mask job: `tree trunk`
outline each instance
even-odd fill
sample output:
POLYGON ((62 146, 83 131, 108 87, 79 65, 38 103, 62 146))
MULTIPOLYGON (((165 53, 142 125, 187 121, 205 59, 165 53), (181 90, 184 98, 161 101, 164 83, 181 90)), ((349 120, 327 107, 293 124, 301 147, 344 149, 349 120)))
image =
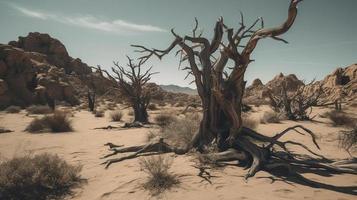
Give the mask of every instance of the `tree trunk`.
POLYGON ((139 103, 135 103, 137 104, 134 104, 133 108, 134 112, 134 122, 148 123, 148 114, 145 106, 139 103))

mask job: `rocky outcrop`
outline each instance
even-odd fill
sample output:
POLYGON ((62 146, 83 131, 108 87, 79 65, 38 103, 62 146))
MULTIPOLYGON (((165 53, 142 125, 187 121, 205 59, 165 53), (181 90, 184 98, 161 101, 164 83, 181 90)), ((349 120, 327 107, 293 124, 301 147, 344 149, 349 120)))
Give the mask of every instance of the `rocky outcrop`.
MULTIPOLYGON (((322 81, 317 81, 310 85, 306 85, 305 92, 311 94, 317 91, 322 86, 324 93, 321 98, 322 98, 324 102, 333 102, 340 99, 348 101, 355 100, 357 99, 357 64, 354 64, 345 68, 339 68, 329 75, 327 75, 322 81)), ((266 101, 268 89, 275 94, 279 94, 283 83, 285 85, 288 92, 294 92, 299 88, 304 85, 304 82, 298 79, 296 75, 292 74, 284 76, 281 72, 265 85, 258 79, 254 80, 252 84, 246 88, 244 100, 249 103, 253 102, 262 102, 266 101)))
POLYGON ((84 96, 89 87, 92 89, 93 82, 87 80, 94 80, 98 89, 98 93, 103 92, 109 88, 109 81, 102 76, 92 72, 91 67, 84 63, 79 59, 75 59, 69 56, 65 46, 58 40, 51 37, 47 34, 37 33, 30 33, 25 37, 19 37, 19 41, 11 41, 8 45, 4 44, 0 44, 0 110, 10 105, 27 106, 33 104, 43 104, 49 99, 60 101, 64 101, 72 105, 79 104, 79 98, 84 96))

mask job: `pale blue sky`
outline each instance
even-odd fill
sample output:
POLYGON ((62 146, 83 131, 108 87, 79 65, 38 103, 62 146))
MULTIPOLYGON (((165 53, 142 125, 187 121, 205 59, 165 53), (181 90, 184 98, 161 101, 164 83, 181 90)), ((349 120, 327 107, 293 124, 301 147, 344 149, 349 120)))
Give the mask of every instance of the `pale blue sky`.
MULTIPOLYGON (((114 60, 125 63, 125 55, 136 56, 129 44, 141 44, 149 47, 164 48, 168 46, 173 38, 169 30, 174 27, 177 33, 181 34, 190 33, 194 22, 194 17, 197 17, 206 35, 210 37, 215 21, 219 16, 223 16, 227 25, 237 27, 239 20, 239 11, 244 12, 246 21, 252 21, 259 17, 264 17, 266 27, 280 24, 286 17, 289 0, 153 0, 10 0, 0 0, 0 43, 6 43, 11 40, 17 40, 17 36, 25 36, 29 32, 40 32, 47 33, 63 42, 72 57, 78 57, 90 65, 94 66, 98 64, 106 68, 111 67, 114 60)), ((255 78, 260 78, 264 83, 280 72, 297 74, 301 78, 308 80, 315 78, 320 79, 338 67, 357 63, 357 0, 304 0, 299 7, 299 14, 293 27, 288 33, 283 36, 290 44, 286 44, 268 39, 260 43, 253 55, 256 61, 250 65, 246 78, 249 83, 255 78)), ((154 59, 147 64, 154 65, 154 70, 161 72, 153 77, 153 81, 163 84, 175 84, 187 87, 189 80, 184 80, 185 72, 178 71, 178 58, 170 55, 161 61, 154 59)))

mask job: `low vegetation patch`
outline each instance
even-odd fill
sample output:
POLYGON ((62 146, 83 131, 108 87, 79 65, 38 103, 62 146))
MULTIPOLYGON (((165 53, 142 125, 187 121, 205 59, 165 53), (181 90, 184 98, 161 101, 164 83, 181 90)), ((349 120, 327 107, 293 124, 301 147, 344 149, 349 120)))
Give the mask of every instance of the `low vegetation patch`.
POLYGON ((329 118, 332 122, 334 126, 342 126, 353 127, 355 125, 356 121, 357 120, 351 117, 347 114, 341 111, 335 111, 335 110, 323 114, 323 116, 325 116, 329 118))
POLYGON ((343 131, 340 133, 339 140, 339 146, 344 149, 348 152, 350 153, 351 150, 355 150, 357 147, 357 125, 355 125, 352 129, 347 131, 343 131))
POLYGON ((7 107, 4 111, 7 113, 19 113, 21 111, 21 107, 17 106, 11 106, 7 107))
POLYGON ((65 112, 57 111, 52 115, 47 115, 41 118, 36 118, 27 126, 26 131, 33 133, 40 132, 44 132, 48 131, 53 132, 68 132, 73 131, 72 124, 72 123, 68 116, 65 112))
POLYGON ((121 120, 123 116, 123 115, 122 111, 114 111, 110 113, 110 116, 111 120, 116 122, 121 121, 121 120))
POLYGON ((93 112, 95 112, 94 116, 95 114, 95 117, 101 118, 99 117, 104 117, 104 111, 102 110, 97 110, 93 112))
POLYGON ((74 186, 78 186, 81 181, 81 178, 79 174, 81 170, 81 166, 76 166, 68 164, 66 161, 55 155, 45 153, 33 156, 29 156, 15 157, 9 160, 6 160, 0 163, 0 199, 25 200, 34 200, 59 199, 65 195, 70 194, 71 190, 74 186))
POLYGON ((0 135, 1 133, 5 133, 14 132, 11 130, 7 129, 3 127, 0 127, 0 135))
POLYGON ((33 105, 29 107, 25 110, 29 113, 27 114, 49 114, 53 112, 53 110, 49 107, 46 105, 33 105))
POLYGON ((156 104, 149 104, 148 107, 149 110, 158 110, 158 108, 156 104))
POLYGON ((176 116, 173 115, 168 113, 161 113, 157 115, 154 118, 155 122, 160 126, 162 127, 165 126, 169 125, 169 124, 174 122, 177 119, 176 116))
POLYGON ((254 130, 258 127, 259 123, 258 121, 247 115, 243 115, 242 118, 243 122, 243 126, 254 130))
POLYGON ((172 159, 170 159, 161 155, 157 156, 155 156, 147 157, 142 159, 141 158, 139 163, 142 171, 144 171, 148 176, 148 177, 147 181, 143 185, 145 189, 149 190, 152 194, 153 195, 157 195, 168 189, 172 188, 175 185, 179 183, 177 176, 169 172, 170 167, 171 169, 172 163, 172 159))
POLYGON ((263 124, 270 123, 280 123, 281 119, 281 114, 278 113, 273 111, 267 111, 266 113, 265 111, 261 119, 261 123, 265 123, 263 124))
POLYGON ((192 115, 187 115, 185 116, 187 117, 178 119, 173 122, 168 124, 168 125, 162 127, 160 133, 162 138, 163 138, 169 141, 172 145, 177 146, 184 146, 190 143, 191 140, 193 136, 198 130, 200 123, 200 121, 201 117, 197 114, 190 114, 192 115))

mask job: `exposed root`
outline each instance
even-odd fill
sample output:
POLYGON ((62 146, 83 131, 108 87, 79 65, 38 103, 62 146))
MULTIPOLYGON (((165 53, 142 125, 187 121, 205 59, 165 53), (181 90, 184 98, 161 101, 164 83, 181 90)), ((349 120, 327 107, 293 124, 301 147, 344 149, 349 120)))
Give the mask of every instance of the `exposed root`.
MULTIPOLYGON (((288 128, 272 137, 265 136, 247 128, 242 129, 238 136, 227 150, 221 152, 204 154, 202 156, 214 157, 215 162, 222 162, 238 160, 241 163, 250 163, 248 172, 245 176, 246 180, 255 175, 259 170, 271 171, 278 168, 283 168, 292 176, 296 177, 307 183, 313 183, 296 172, 293 168, 296 167, 317 168, 334 172, 341 173, 357 174, 357 159, 352 159, 333 162, 314 152, 305 145, 294 141, 279 141, 284 135, 291 131, 295 131, 300 134, 305 135, 305 133, 309 134, 311 137, 313 142, 317 149, 321 149, 317 143, 315 134, 310 130, 300 125, 296 125, 288 128), (303 148, 313 155, 323 158, 322 161, 300 159, 291 153, 286 146, 289 144, 299 146, 303 148), (279 151, 275 151, 274 147, 275 145, 283 149, 279 151), (252 141, 257 140, 257 143, 252 141), (300 129, 304 132, 297 130, 300 129)), ((173 147, 168 144, 161 138, 158 142, 154 142, 144 145, 121 148, 123 146, 106 143, 110 148, 111 153, 102 157, 105 158, 121 153, 131 153, 129 154, 118 158, 110 159, 102 163, 108 168, 111 164, 125 160, 147 155, 147 153, 168 153, 185 154, 193 147, 192 143, 185 148, 179 148, 173 147)), ((206 173, 205 168, 200 170, 200 176, 210 177, 210 175, 206 173)))

